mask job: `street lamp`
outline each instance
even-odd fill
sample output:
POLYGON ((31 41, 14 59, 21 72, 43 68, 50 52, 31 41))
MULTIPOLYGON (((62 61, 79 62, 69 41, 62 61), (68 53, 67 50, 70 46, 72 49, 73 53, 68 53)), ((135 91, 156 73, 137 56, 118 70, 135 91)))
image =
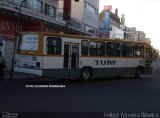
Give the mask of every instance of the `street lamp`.
POLYGON ((18 13, 18 14, 16 22, 16 33, 15 38, 16 36, 14 43, 13 53, 12 60, 11 71, 10 75, 10 79, 13 79, 14 63, 15 59, 16 47, 17 41, 19 37, 19 33, 20 29, 19 26, 20 28, 19 23, 19 17, 21 13, 21 9, 23 4, 26 0, 23 0, 20 5, 19 8, 15 7, 19 10, 18 13))

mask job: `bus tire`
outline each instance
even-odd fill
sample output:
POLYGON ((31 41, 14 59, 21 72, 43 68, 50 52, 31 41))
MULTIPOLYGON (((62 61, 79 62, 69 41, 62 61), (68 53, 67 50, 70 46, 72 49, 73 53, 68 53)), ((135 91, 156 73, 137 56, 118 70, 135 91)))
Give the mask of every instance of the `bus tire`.
POLYGON ((84 81, 88 81, 90 79, 91 75, 91 70, 89 68, 86 68, 82 69, 80 76, 80 80, 84 81))
POLYGON ((141 75, 141 68, 137 68, 135 75, 135 79, 140 79, 141 75))

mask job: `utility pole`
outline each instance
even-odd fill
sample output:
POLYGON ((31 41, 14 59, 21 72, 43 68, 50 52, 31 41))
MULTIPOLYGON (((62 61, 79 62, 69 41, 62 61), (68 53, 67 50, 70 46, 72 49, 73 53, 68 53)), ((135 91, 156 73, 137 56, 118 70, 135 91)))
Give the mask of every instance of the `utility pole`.
POLYGON ((27 0, 23 0, 20 5, 18 9, 18 13, 16 23, 16 31, 14 43, 13 53, 12 58, 12 62, 10 75, 10 79, 13 79, 14 65, 15 58, 16 48, 17 41, 19 37, 20 28, 19 24, 20 26, 19 21, 20 19, 19 18, 21 14, 21 10, 23 3, 27 0))

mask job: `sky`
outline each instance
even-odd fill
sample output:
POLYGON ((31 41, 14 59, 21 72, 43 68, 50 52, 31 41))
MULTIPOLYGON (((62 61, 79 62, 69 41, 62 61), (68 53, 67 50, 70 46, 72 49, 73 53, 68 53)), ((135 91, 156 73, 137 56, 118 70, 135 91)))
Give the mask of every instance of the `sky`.
POLYGON ((120 18, 121 16, 121 14, 125 14, 125 25, 128 27, 136 27, 137 31, 143 31, 146 33, 146 37, 149 38, 151 38, 151 43, 153 47, 159 50, 160 50, 160 0, 99 0, 99 7, 100 13, 103 9, 104 5, 112 5, 112 12, 115 13, 115 8, 118 8, 118 14, 120 18))

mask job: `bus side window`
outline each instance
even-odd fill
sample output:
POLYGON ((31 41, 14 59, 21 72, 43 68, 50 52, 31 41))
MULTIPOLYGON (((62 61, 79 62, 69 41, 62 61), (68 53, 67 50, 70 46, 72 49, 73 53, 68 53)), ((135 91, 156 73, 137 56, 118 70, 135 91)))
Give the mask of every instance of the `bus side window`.
POLYGON ((100 56, 104 56, 105 54, 105 42, 97 42, 97 55, 100 56))
POLYGON ((53 37, 48 37, 46 41, 47 41, 46 45, 47 44, 46 48, 47 46, 47 54, 61 54, 61 38, 53 37))
POLYGON ((87 40, 83 40, 81 43, 81 51, 82 55, 88 55, 88 50, 89 42, 87 40))
POLYGON ((107 42, 106 47, 107 47, 107 51, 105 52, 107 52, 107 56, 120 56, 120 43, 107 42))
POLYGON ((122 43, 121 50, 122 48, 122 56, 127 57, 133 57, 134 55, 134 46, 135 45, 131 44, 122 43))
POLYGON ((93 56, 104 56, 105 54, 105 42, 90 42, 90 55, 93 56))
POLYGON ((144 46, 142 45, 135 45, 135 57, 143 57, 144 55, 144 46))
POLYGON ((90 55, 92 56, 96 56, 97 54, 97 46, 96 42, 90 42, 90 55))

